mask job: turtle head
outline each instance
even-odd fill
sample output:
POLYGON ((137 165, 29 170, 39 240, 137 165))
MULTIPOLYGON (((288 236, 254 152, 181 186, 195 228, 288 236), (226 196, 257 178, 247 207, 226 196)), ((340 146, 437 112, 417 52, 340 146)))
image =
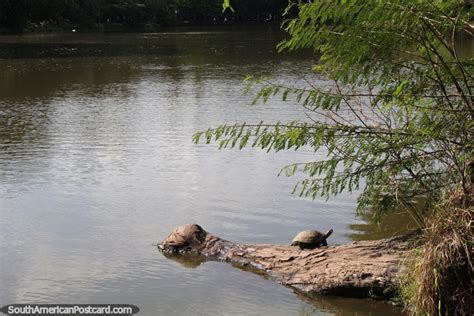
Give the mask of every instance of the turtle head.
POLYGON ((325 233, 324 238, 324 242, 326 246, 327 244, 326 239, 333 233, 333 229, 330 229, 325 233))

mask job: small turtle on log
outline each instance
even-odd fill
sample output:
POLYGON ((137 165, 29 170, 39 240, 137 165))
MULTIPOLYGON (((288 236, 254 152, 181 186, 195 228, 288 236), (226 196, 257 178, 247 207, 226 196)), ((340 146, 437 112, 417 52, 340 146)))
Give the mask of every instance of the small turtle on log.
POLYGON ((324 234, 318 231, 312 230, 306 230, 299 233, 294 237, 292 241, 291 246, 298 246, 302 249, 313 249, 322 246, 327 246, 326 239, 332 234, 333 230, 331 229, 324 234))

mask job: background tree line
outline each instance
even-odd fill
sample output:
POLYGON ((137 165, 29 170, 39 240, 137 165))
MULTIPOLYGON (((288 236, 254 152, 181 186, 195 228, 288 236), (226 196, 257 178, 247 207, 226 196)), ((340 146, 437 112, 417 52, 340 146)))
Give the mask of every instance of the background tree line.
POLYGON ((240 0, 234 4, 235 13, 228 11, 222 13, 222 0, 217 0, 0 0, 0 30, 11 32, 20 33, 26 30, 39 30, 58 29, 71 27, 81 29, 101 28, 110 24, 128 27, 158 25, 162 26, 183 24, 200 25, 247 22, 267 22, 281 19, 282 13, 287 4, 287 0, 240 0))

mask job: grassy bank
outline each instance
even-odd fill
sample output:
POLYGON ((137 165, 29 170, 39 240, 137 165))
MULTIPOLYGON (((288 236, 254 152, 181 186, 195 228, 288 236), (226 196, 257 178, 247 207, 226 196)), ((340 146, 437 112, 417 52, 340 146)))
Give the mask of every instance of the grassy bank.
POLYGON ((424 314, 429 315, 474 315, 473 258, 473 218, 474 210, 471 195, 466 206, 463 200, 463 194, 459 193, 452 196, 443 204, 437 207, 424 232, 421 246, 413 251, 410 259, 411 263, 410 273, 406 277, 405 283, 401 287, 401 293, 408 310, 412 313, 418 315, 424 314))

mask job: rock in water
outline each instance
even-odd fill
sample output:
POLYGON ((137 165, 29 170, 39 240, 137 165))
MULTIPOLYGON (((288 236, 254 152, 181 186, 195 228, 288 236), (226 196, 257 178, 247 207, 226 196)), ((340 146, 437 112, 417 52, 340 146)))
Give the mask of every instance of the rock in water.
POLYGON ((207 233, 202 227, 196 224, 187 224, 177 228, 167 237, 158 245, 161 250, 165 252, 171 253, 191 251, 197 251, 200 249, 206 238, 207 233))
POLYGON ((200 225, 194 224, 187 224, 177 228, 167 237, 160 243, 158 244, 158 248, 164 253, 171 254, 186 253, 199 254, 208 257, 212 257, 219 258, 226 253, 228 249, 235 245, 232 243, 217 237, 212 234, 205 231, 200 225))

